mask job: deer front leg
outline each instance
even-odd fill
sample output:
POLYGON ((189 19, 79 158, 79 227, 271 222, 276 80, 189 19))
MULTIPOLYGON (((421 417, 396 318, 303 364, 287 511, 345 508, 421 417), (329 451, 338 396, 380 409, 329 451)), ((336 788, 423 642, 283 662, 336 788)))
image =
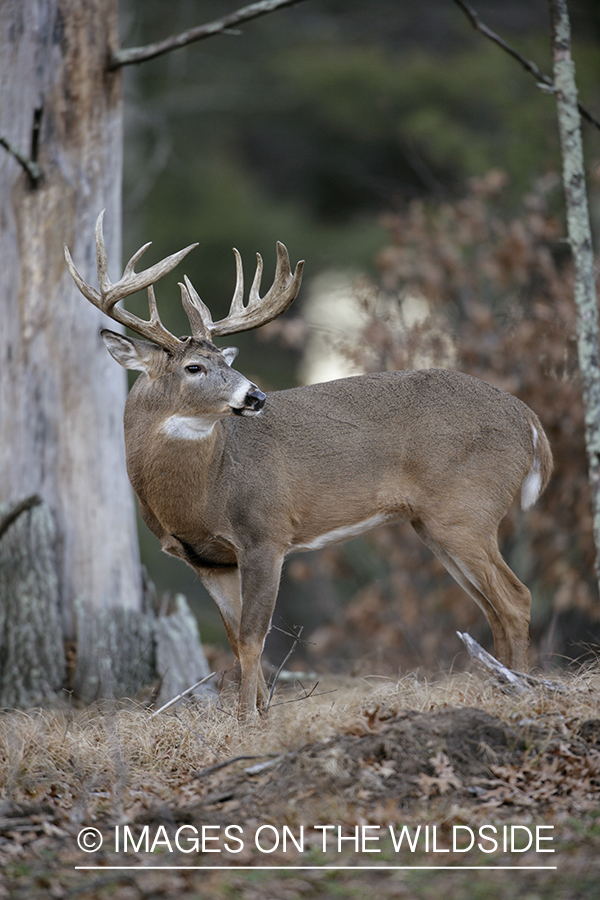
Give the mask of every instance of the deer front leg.
POLYGON ((258 706, 262 703, 264 682, 260 666, 260 662, 266 636, 270 628, 278 591, 283 559, 283 553, 268 546, 256 546, 240 555, 239 564, 241 583, 242 608, 238 642, 238 656, 241 668, 241 682, 239 716, 241 721, 245 722, 256 715, 258 706))
MULTIPOLYGON (((239 639, 242 610, 240 571, 238 567, 222 569, 196 569, 204 586, 216 604, 221 615, 231 647, 237 659, 240 660, 239 639)), ((257 698, 259 707, 265 691, 265 680, 259 664, 258 673, 257 698)))

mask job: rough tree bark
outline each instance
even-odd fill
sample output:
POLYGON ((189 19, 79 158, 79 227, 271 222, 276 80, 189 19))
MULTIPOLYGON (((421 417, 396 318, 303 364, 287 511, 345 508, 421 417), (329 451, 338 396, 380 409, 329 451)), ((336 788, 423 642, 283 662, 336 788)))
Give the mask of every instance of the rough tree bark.
POLYGON ((575 300, 577 311, 577 335, 579 367, 585 414, 585 431, 593 514, 593 531, 596 550, 596 576, 600 583, 600 383, 598 311, 594 275, 593 249, 586 190, 586 183, 574 63, 571 56, 570 25, 566 0, 549 0, 551 21, 554 85, 557 104, 563 171, 563 183, 566 202, 568 234, 575 270, 575 300))
POLYGON ((57 548, 60 618, 65 635, 76 638, 78 623, 73 613, 77 601, 97 609, 141 607, 141 583, 133 502, 125 474, 121 416, 126 390, 123 374, 110 363, 99 336, 103 316, 83 302, 65 267, 62 246, 66 240, 91 281, 95 274, 90 238, 98 210, 106 206, 108 258, 120 261, 121 235, 122 103, 119 73, 104 74, 106 58, 117 40, 117 0, 13 0, 0 4, 0 60, 2 89, 0 134, 39 164, 41 176, 35 183, 10 152, 0 152, 0 260, 0 294, 2 325, 0 344, 0 501, 12 503, 36 492, 54 513, 59 539, 57 548))
MULTIPOLYGON (((106 324, 101 314, 82 298, 65 267, 62 242, 67 242, 85 280, 95 282, 93 231, 98 210, 106 207, 105 236, 109 259, 117 270, 121 256, 122 102, 120 71, 108 72, 106 64, 117 47, 117 0, 4 0, 0 5, 0 314, 0 509, 2 577, 0 584, 0 705, 35 703, 61 688, 66 672, 63 637, 74 641, 77 662, 70 685, 85 699, 131 688, 133 672, 150 674, 165 654, 160 648, 163 631, 142 608, 142 586, 133 498, 126 476, 122 423, 126 386, 125 373, 107 354, 98 332, 106 324), (43 502, 30 508, 22 502, 34 494, 43 502)), ((191 670, 175 682, 181 691, 206 671, 198 653, 191 653, 191 670)), ((177 672, 177 654, 163 666, 177 672)), ((190 630, 186 613, 179 608, 179 618, 190 630)))
POLYGON ((56 528, 51 512, 38 496, 34 495, 13 506, 0 506, 0 633, 1 637, 0 694, 2 706, 28 706, 33 701, 52 699, 63 685, 65 663, 59 612, 58 569, 56 555, 56 528))

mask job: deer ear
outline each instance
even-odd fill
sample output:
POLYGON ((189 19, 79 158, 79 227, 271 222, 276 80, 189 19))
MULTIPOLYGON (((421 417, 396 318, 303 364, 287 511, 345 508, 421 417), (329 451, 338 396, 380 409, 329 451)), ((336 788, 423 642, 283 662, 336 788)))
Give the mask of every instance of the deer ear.
POLYGON ((232 347, 222 348, 221 352, 230 367, 237 356, 239 352, 238 348, 232 347))
POLYGON ((157 356, 162 356, 165 351, 151 343, 131 338, 118 334, 107 329, 102 329, 101 335, 108 350, 115 360, 125 368, 140 371, 147 372, 154 367, 157 361, 157 356))

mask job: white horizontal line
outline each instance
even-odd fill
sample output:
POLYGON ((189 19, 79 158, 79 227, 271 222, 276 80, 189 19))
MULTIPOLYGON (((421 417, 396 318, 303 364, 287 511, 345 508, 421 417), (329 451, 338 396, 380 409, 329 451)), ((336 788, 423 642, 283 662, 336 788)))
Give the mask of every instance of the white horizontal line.
POLYGON ((264 865, 249 866, 237 865, 205 866, 117 866, 103 865, 101 866, 74 866, 75 870, 93 870, 97 871, 116 870, 138 871, 157 870, 211 870, 218 871, 241 870, 346 870, 356 871, 399 870, 534 870, 555 870, 558 866, 495 866, 491 865, 455 866, 432 865, 428 866, 355 866, 333 865, 309 866, 286 866, 264 865))

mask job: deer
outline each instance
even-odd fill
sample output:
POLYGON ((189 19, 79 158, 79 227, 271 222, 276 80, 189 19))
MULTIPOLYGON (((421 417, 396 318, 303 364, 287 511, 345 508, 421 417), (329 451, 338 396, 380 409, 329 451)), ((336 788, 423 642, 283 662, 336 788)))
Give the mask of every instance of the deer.
POLYGON ((284 559, 292 552, 311 550, 351 538, 384 524, 407 521, 486 616, 493 636, 495 657, 508 668, 526 672, 531 595, 499 554, 498 527, 519 491, 522 509, 530 509, 545 489, 553 466, 550 446, 538 416, 518 398, 478 378, 452 370, 437 368, 364 374, 266 393, 232 367, 238 349, 217 347, 213 339, 260 327, 284 313, 299 293, 304 262, 300 260, 292 273, 287 247, 277 241, 274 283, 261 299, 262 257, 258 254, 254 279, 245 304, 242 259, 235 249, 236 286, 228 315, 216 322, 186 275, 179 288, 191 335, 177 338, 163 326, 158 310, 153 286, 198 244, 192 244, 137 274, 135 266, 149 244, 134 253, 117 283, 109 281, 102 212, 96 221, 95 236, 99 290, 83 281, 65 245, 65 260, 76 285, 88 301, 139 337, 104 329, 100 333, 109 352, 121 366, 141 372, 128 395, 123 416, 128 475, 144 520, 165 551, 190 565, 218 607, 231 647, 240 664, 239 717, 246 723, 262 710, 267 692, 260 660, 274 611, 284 559), (117 304, 135 292, 148 289, 149 320, 141 319, 117 304))

